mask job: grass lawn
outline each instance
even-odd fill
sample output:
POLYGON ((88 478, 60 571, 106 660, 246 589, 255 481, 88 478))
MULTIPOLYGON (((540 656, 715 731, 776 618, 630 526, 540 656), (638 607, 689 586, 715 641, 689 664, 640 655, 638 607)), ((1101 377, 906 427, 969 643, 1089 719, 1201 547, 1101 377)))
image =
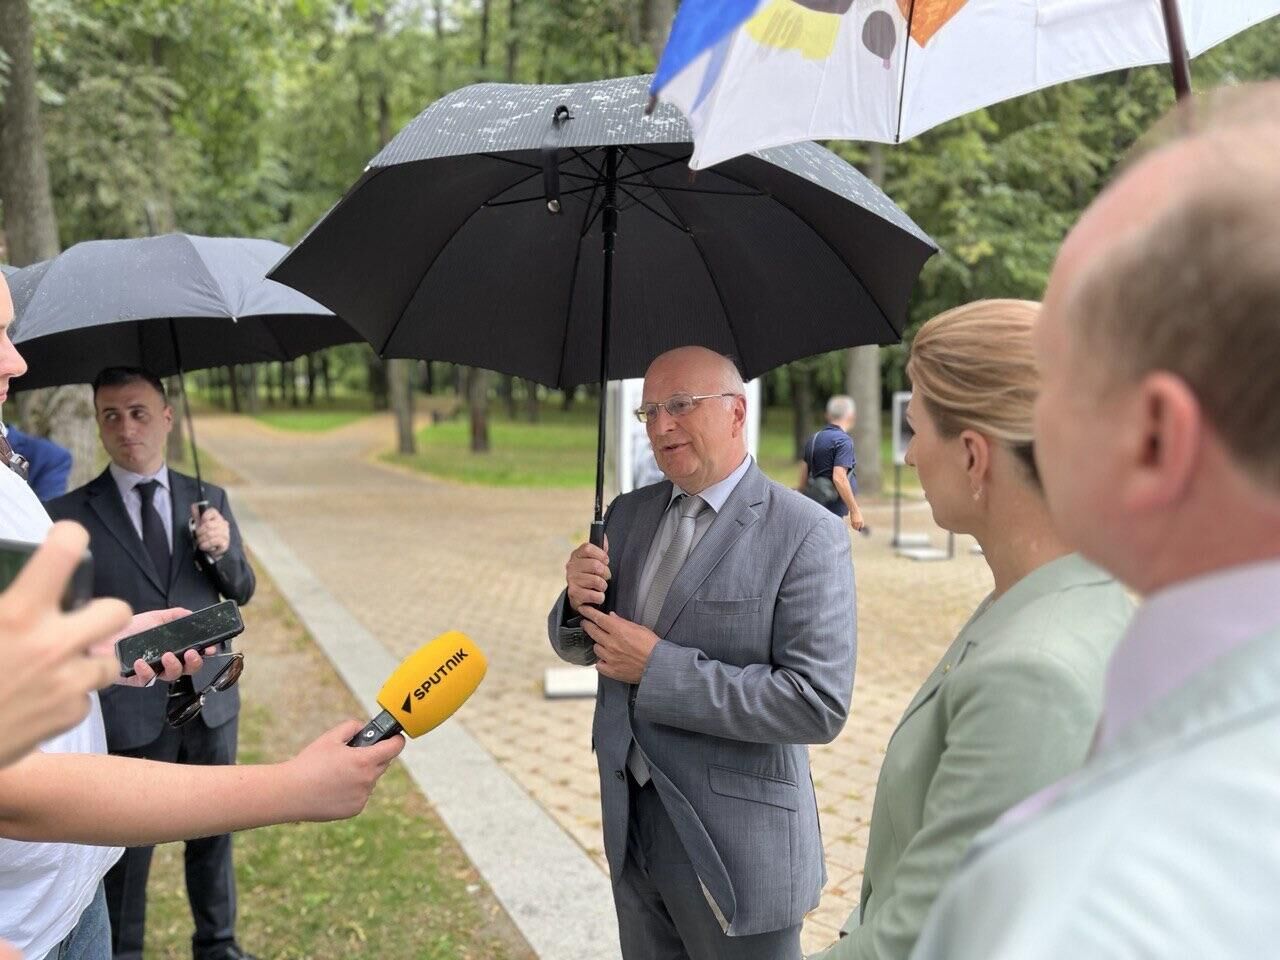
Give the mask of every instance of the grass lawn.
POLYGON ((469 448, 469 423, 464 413, 450 420, 425 427, 418 432, 418 453, 413 455, 385 454, 385 460, 438 476, 463 482, 503 486, 545 487, 589 487, 593 484, 596 442, 596 411, 594 406, 582 405, 568 412, 545 407, 537 424, 506 418, 505 413, 491 412, 489 425, 491 450, 486 454, 473 454, 469 448))
POLYGON ((298 432, 323 432, 347 425, 373 412, 370 397, 338 397, 330 402, 318 397, 314 404, 293 407, 286 404, 272 407, 260 405, 259 410, 254 416, 257 420, 275 429, 298 432))
POLYGON ((285 408, 256 414, 255 419, 275 429, 299 432, 323 432, 347 425, 368 415, 369 411, 349 410, 318 410, 285 408))
MULTIPOLYGON (((344 960, 361 957, 407 960, 533 960, 532 952, 403 769, 397 764, 384 776, 364 813, 351 821, 279 826, 238 834, 235 840, 240 942, 249 952, 275 960, 344 960)), ((257 593, 244 612, 247 629, 235 646, 246 654, 239 736, 241 762, 272 762, 284 759, 341 719, 360 716, 359 708, 259 567, 257 593)), ((181 843, 158 847, 150 876, 146 952, 154 960, 188 960, 192 925, 184 888, 181 843)))
MULTIPOLYGON (((459 482, 502 486, 591 488, 595 479, 596 419, 595 405, 581 404, 568 412, 544 406, 539 423, 507 419, 505 412, 493 411, 490 418, 490 452, 476 455, 469 450, 469 425, 465 415, 419 430, 417 455, 384 454, 384 460, 459 482)), ((793 450, 790 409, 776 408, 765 411, 758 461, 765 474, 788 486, 795 486, 798 472, 793 450)), ((892 483, 891 442, 886 425, 883 442, 886 488, 892 483)), ((918 490, 918 482, 913 468, 903 469, 903 489, 918 490)))

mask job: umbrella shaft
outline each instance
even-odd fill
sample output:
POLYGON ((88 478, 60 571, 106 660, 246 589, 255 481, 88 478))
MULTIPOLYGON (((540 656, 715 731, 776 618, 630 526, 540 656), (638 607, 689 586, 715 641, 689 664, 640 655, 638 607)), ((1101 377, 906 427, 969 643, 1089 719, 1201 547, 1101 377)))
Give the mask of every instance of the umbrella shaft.
POLYGON ((1191 86, 1189 58, 1184 36, 1180 13, 1177 0, 1161 0, 1162 9, 1168 42, 1173 80, 1177 99, 1182 100, 1191 94, 1191 86))
POLYGON ((597 468, 592 539, 602 535, 604 462, 607 407, 608 368, 613 274, 613 260, 617 226, 617 147, 607 147, 606 152, 604 192, 602 205, 603 261, 603 293, 601 343, 599 412, 597 446, 597 468))

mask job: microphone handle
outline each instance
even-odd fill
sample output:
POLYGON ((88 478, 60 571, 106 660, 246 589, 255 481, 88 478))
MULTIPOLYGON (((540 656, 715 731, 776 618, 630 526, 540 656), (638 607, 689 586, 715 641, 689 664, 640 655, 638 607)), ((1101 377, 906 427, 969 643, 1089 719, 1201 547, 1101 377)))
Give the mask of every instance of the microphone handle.
POLYGON ((384 710, 375 717, 354 737, 348 743, 349 747, 367 747, 383 741, 401 732, 403 728, 388 711, 384 710))

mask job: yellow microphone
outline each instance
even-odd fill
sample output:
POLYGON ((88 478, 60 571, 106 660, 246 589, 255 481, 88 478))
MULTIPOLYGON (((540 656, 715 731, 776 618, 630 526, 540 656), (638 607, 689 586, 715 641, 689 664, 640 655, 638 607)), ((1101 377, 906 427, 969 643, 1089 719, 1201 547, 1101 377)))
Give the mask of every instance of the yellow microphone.
POLYGON ((487 668, 486 657, 468 636, 458 631, 450 631, 435 638, 404 660, 382 687, 377 697, 378 705, 384 709, 347 743, 354 747, 371 746, 403 731, 410 739, 422 736, 446 720, 468 699, 484 678, 487 668))

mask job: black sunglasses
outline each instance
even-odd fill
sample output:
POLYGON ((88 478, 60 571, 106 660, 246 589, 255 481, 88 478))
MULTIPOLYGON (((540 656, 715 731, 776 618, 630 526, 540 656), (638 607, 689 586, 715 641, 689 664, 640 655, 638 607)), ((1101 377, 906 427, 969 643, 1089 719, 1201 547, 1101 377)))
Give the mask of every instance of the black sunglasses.
POLYGON ((182 690, 177 683, 171 688, 166 709, 166 721, 169 726, 176 728, 183 726, 199 715, 209 692, 222 692, 234 686, 243 672, 243 653, 230 654, 228 661, 205 689, 197 693, 192 689, 182 690))

